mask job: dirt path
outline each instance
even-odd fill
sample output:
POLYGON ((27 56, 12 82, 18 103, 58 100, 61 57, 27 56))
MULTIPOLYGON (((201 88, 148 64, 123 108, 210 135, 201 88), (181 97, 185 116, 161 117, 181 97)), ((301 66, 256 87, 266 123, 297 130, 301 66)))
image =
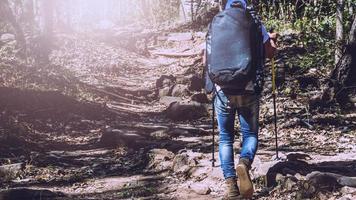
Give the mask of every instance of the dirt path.
MULTIPOLYGON (((53 52, 51 59, 53 64, 63 67, 73 75, 74 86, 68 87, 68 93, 75 94, 75 98, 55 92, 40 92, 12 89, 2 89, 2 108, 8 111, 0 116, 4 119, 16 116, 12 121, 5 121, 10 126, 15 126, 17 135, 5 138, 4 145, 7 141, 11 146, 2 147, 2 164, 22 163, 26 166, 15 180, 11 178, 1 186, 12 188, 18 195, 29 196, 26 190, 17 188, 33 189, 29 195, 38 199, 192 199, 221 199, 223 192, 223 180, 218 161, 215 167, 211 167, 211 125, 209 116, 194 120, 178 121, 169 119, 165 111, 168 107, 160 93, 163 88, 157 88, 157 80, 164 75, 173 75, 178 83, 185 83, 185 76, 201 73, 201 65, 199 56, 187 56, 199 53, 204 33, 161 35, 159 41, 152 46, 148 57, 143 56, 93 38, 60 36, 60 48, 53 52), (11 99, 17 99, 11 103, 6 103, 11 99)), ((255 199, 285 199, 298 197, 339 198, 346 196, 352 199, 356 196, 355 189, 345 186, 337 186, 337 190, 317 190, 310 192, 303 184, 308 173, 315 171, 335 173, 350 177, 355 177, 356 141, 354 115, 314 115, 305 110, 303 95, 296 99, 282 94, 278 100, 278 112, 280 116, 280 154, 283 160, 275 160, 272 119, 271 98, 267 93, 262 97, 261 114, 260 149, 253 166, 252 173, 256 187, 255 199), (306 118, 314 120, 315 129, 306 128, 300 121, 306 118)), ((178 98, 191 100, 191 96, 200 92, 190 91, 178 98)), ((236 142, 234 148, 239 153, 240 143, 236 142)))

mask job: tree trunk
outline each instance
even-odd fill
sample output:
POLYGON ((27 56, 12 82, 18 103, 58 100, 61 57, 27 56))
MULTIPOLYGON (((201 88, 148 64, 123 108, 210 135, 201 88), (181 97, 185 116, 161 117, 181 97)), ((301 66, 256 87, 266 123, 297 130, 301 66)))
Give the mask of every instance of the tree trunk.
POLYGON ((24 7, 24 13, 23 15, 25 19, 28 24, 33 25, 34 19, 34 7, 33 0, 25 0, 24 7))
POLYGON ((36 15, 37 18, 38 16, 38 20, 40 31, 40 35, 35 38, 34 41, 35 47, 33 47, 32 51, 34 54, 34 58, 36 63, 41 65, 45 65, 49 63, 49 56, 51 52, 52 46, 53 29, 54 17, 54 11, 56 0, 36 0, 38 1, 34 1, 35 5, 36 15))
POLYGON ((353 16, 354 12, 354 5, 352 1, 354 0, 348 0, 348 11, 350 16, 353 16))
POLYGON ((333 71, 331 78, 331 80, 337 81, 333 85, 335 89, 336 89, 334 93, 336 100, 340 103, 347 103, 348 96, 353 88, 351 87, 356 87, 356 43, 355 39, 356 29, 356 17, 353 22, 353 25, 350 31, 349 38, 350 39, 347 45, 345 46, 343 55, 333 71))
POLYGON ((342 108, 348 109, 354 107, 356 104, 355 98, 356 92, 356 18, 355 16, 349 35, 349 39, 348 43, 344 46, 342 55, 339 61, 333 70, 331 74, 329 79, 329 83, 324 90, 322 95, 312 98, 309 103, 311 107, 320 106, 330 103, 334 101, 338 102, 342 108))
POLYGON ((343 16, 344 0, 337 0, 337 4, 336 19, 336 36, 335 38, 336 42, 335 59, 335 63, 336 65, 339 61, 342 53, 341 46, 343 39, 343 16))
POLYGON ((185 8, 185 2, 184 0, 180 0, 180 15, 179 13, 181 20, 182 18, 184 22, 187 22, 187 16, 185 8))
POLYGON ((21 57, 25 57, 26 55, 26 42, 24 34, 22 29, 20 25, 17 21, 15 16, 12 11, 9 5, 8 0, 3 0, 1 4, 0 5, 0 17, 9 23, 10 23, 14 30, 17 43, 17 47, 19 48, 19 53, 21 57))
POLYGON ((353 42, 355 42, 356 40, 356 15, 355 18, 352 24, 349 35, 349 39, 350 43, 353 42))
POLYGON ((54 6, 54 0, 43 0, 42 8, 43 20, 44 24, 43 29, 43 34, 47 37, 51 37, 53 33, 53 24, 54 6))

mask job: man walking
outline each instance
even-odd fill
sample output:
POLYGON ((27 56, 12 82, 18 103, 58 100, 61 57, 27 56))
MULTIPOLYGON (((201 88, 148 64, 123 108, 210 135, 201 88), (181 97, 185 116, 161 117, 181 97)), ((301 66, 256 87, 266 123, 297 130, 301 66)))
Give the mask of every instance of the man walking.
MULTIPOLYGON (((249 75, 258 76, 258 67, 249 65, 257 65, 258 62, 248 62, 243 70, 239 69, 231 72, 231 69, 238 63, 242 63, 253 59, 245 58, 251 55, 244 56, 244 50, 240 50, 241 57, 228 55, 224 50, 230 51, 236 47, 229 47, 229 43, 223 44, 227 47, 219 47, 219 50, 213 50, 218 47, 217 41, 216 37, 225 37, 216 35, 224 33, 224 29, 228 29, 230 27, 224 27, 219 30, 223 31, 214 31, 214 26, 211 34, 211 44, 207 45, 207 54, 208 70, 209 76, 213 83, 216 95, 214 105, 217 117, 219 132, 219 157, 224 177, 226 181, 226 199, 239 199, 241 198, 248 199, 252 198, 254 190, 250 177, 249 172, 257 150, 258 144, 258 132, 259 126, 258 122, 259 116, 259 104, 261 88, 256 88, 255 82, 258 82, 258 78, 254 77, 249 81, 245 81, 245 76, 241 75, 234 77, 229 77, 243 71, 253 71, 248 73, 249 75), (242 136, 242 146, 239 160, 235 169, 233 144, 235 139, 234 132, 234 126, 236 113, 240 124, 240 129, 242 136), (228 87, 232 79, 238 79, 233 83, 239 87, 228 87), (223 62, 227 68, 215 70, 214 66, 221 67, 223 62), (228 56, 229 61, 221 62, 221 59, 227 59, 228 56), (239 188, 237 184, 237 177, 239 180, 239 188), (235 64, 231 64, 231 60, 234 60, 235 64), (215 65, 213 63, 220 63, 215 65), (218 73, 225 73, 221 75, 218 73), (230 74, 226 73, 230 71, 230 74)), ((260 48, 262 52, 261 64, 264 62, 264 57, 273 58, 276 48, 274 41, 277 34, 268 34, 264 26, 260 26, 261 38, 263 43, 260 48)), ((228 0, 225 8, 228 18, 232 15, 233 11, 229 12, 228 9, 234 8, 246 10, 247 4, 246 0, 228 0)), ((216 26, 220 26, 226 22, 222 21, 218 21, 216 26)), ((250 48, 246 51, 259 51, 259 49, 250 48)), ((237 32, 237 37, 243 36, 243 32, 237 32)), ((217 20, 221 20, 225 16, 221 15, 217 20)), ((237 40, 235 42, 238 46, 241 42, 237 40)), ((213 20, 212 26, 215 25, 213 20)), ((240 16, 239 12, 235 12, 240 16)), ((241 24, 244 22, 236 22, 241 24)))

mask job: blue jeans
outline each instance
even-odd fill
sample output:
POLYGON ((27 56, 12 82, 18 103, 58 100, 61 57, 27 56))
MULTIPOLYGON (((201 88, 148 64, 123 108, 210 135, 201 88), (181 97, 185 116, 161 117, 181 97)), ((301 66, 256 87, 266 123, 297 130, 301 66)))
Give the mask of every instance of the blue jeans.
POLYGON ((235 137, 234 131, 235 116, 237 112, 240 125, 240 130, 242 134, 242 148, 240 154, 240 159, 243 158, 248 159, 252 163, 256 153, 258 145, 258 133, 259 125, 258 127, 259 109, 259 95, 225 95, 223 91, 220 90, 216 96, 214 104, 217 116, 219 131, 219 156, 223 173, 225 178, 236 177, 236 173, 234 163, 234 154, 233 145, 235 137))

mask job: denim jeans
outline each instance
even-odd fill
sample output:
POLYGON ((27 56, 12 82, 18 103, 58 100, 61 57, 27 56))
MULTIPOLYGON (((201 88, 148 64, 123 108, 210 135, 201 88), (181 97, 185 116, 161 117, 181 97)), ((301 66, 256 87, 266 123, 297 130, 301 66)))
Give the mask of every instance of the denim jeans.
POLYGON ((259 127, 258 123, 259 113, 259 95, 225 95, 221 89, 216 97, 214 104, 217 116, 219 131, 219 158, 225 179, 231 177, 236 177, 236 173, 234 163, 234 154, 233 145, 235 137, 234 130, 235 116, 238 115, 240 126, 240 130, 242 134, 242 148, 240 154, 240 158, 246 158, 252 163, 256 153, 258 145, 258 131, 259 127))

